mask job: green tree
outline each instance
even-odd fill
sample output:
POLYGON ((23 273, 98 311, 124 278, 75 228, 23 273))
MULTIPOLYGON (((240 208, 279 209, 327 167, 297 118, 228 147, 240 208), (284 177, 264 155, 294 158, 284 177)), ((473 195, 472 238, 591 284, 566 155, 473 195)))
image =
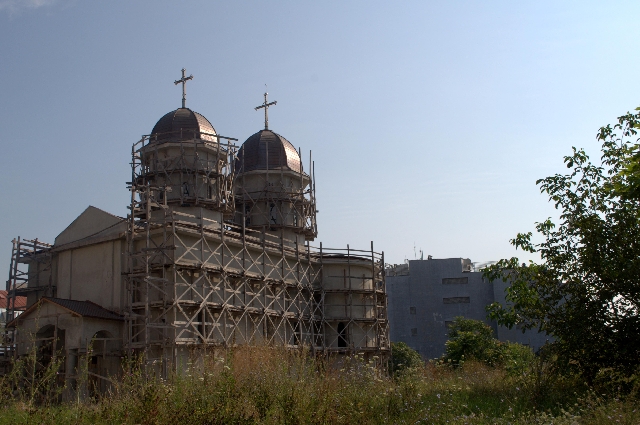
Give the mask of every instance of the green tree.
POLYGON ((481 321, 469 319, 460 316, 455 318, 449 329, 449 340, 445 343, 446 349, 444 360, 457 364, 462 361, 474 359, 485 363, 491 366, 501 364, 503 360, 504 348, 502 343, 494 338, 493 328, 481 321))
POLYGON ((589 380, 593 379, 601 368, 609 368, 631 375, 640 362, 640 258, 640 145, 636 136, 640 121, 640 113, 627 113, 613 126, 602 127, 596 136, 603 144, 600 164, 593 164, 583 150, 574 148, 572 154, 563 158, 569 173, 551 176, 537 181, 541 191, 547 195, 560 214, 558 224, 549 219, 536 224, 537 235, 535 242, 532 233, 519 234, 511 242, 516 248, 540 255, 541 261, 523 264, 516 258, 504 259, 485 270, 485 276, 492 280, 500 279, 511 282, 506 294, 508 303, 506 307, 496 303, 488 307, 489 315, 507 328, 520 324, 523 329, 536 329, 553 335, 556 340, 551 346, 563 365, 577 368, 589 380))
POLYGON ((391 371, 393 374, 397 374, 404 370, 417 368, 423 365, 422 359, 419 353, 403 342, 391 343, 391 371))

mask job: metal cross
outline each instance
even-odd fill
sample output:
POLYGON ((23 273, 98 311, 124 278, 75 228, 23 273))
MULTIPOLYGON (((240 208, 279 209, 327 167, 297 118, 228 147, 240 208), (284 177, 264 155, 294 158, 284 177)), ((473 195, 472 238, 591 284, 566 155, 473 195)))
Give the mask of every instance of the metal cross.
POLYGON ((273 105, 277 105, 277 101, 275 101, 268 103, 267 98, 268 94, 266 91, 264 94, 264 103, 261 105, 254 108, 256 111, 262 108, 264 108, 265 116, 265 130, 268 130, 268 108, 273 105))
POLYGON ((189 80, 193 79, 193 74, 188 77, 185 76, 185 71, 187 70, 183 68, 181 71, 182 71, 182 78, 179 80, 177 80, 173 83, 176 85, 182 83, 182 108, 185 108, 186 98, 186 82, 189 80))

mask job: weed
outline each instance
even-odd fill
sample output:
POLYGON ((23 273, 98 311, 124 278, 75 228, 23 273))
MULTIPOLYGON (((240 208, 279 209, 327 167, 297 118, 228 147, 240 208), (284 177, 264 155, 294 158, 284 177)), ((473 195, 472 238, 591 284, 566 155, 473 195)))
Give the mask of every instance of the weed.
POLYGON ((231 351, 208 354, 164 382, 145 370, 143 359, 130 359, 124 368, 122 376, 102 397, 71 403, 38 403, 31 394, 48 394, 43 390, 53 383, 46 373, 40 375, 41 382, 35 384, 38 391, 31 389, 16 393, 7 389, 19 387, 16 374, 2 377, 0 424, 54 423, 85 424, 287 424, 495 424, 570 424, 639 423, 640 407, 634 397, 603 396, 587 388, 576 378, 547 376, 551 371, 535 364, 526 370, 520 366, 516 374, 508 366, 494 367, 471 360, 456 368, 430 363, 409 369, 392 378, 384 375, 360 355, 339 359, 316 359, 304 350, 292 351, 269 347, 242 347, 231 351))

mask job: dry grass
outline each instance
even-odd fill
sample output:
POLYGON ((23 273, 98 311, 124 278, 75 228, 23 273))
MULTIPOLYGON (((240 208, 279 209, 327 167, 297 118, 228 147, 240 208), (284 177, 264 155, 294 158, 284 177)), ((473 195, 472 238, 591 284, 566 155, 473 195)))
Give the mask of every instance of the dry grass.
POLYGON ((184 374, 165 382, 145 378, 140 371, 125 376, 109 395, 91 402, 66 403, 41 407, 27 400, 5 392, 0 413, 0 424, 198 424, 472 424, 607 424, 611 423, 640 424, 640 407, 633 397, 618 399, 613 396, 597 396, 578 381, 565 378, 541 377, 536 368, 517 376, 509 375, 504 369, 495 369, 471 362, 457 369, 429 364, 419 370, 410 371, 395 379, 380 374, 373 366, 356 357, 329 365, 304 353, 262 347, 238 349, 224 357, 208 356, 202 365, 192 367, 184 374))

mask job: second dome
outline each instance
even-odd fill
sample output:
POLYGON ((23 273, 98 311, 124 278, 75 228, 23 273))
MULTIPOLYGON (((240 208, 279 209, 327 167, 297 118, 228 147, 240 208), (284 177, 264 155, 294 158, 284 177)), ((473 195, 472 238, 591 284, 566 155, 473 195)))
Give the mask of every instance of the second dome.
POLYGON ((303 173, 300 157, 294 146, 286 139, 282 136, 270 130, 266 129, 258 132, 249 137, 243 144, 239 151, 235 166, 236 173, 248 172, 258 170, 288 170, 303 173))

